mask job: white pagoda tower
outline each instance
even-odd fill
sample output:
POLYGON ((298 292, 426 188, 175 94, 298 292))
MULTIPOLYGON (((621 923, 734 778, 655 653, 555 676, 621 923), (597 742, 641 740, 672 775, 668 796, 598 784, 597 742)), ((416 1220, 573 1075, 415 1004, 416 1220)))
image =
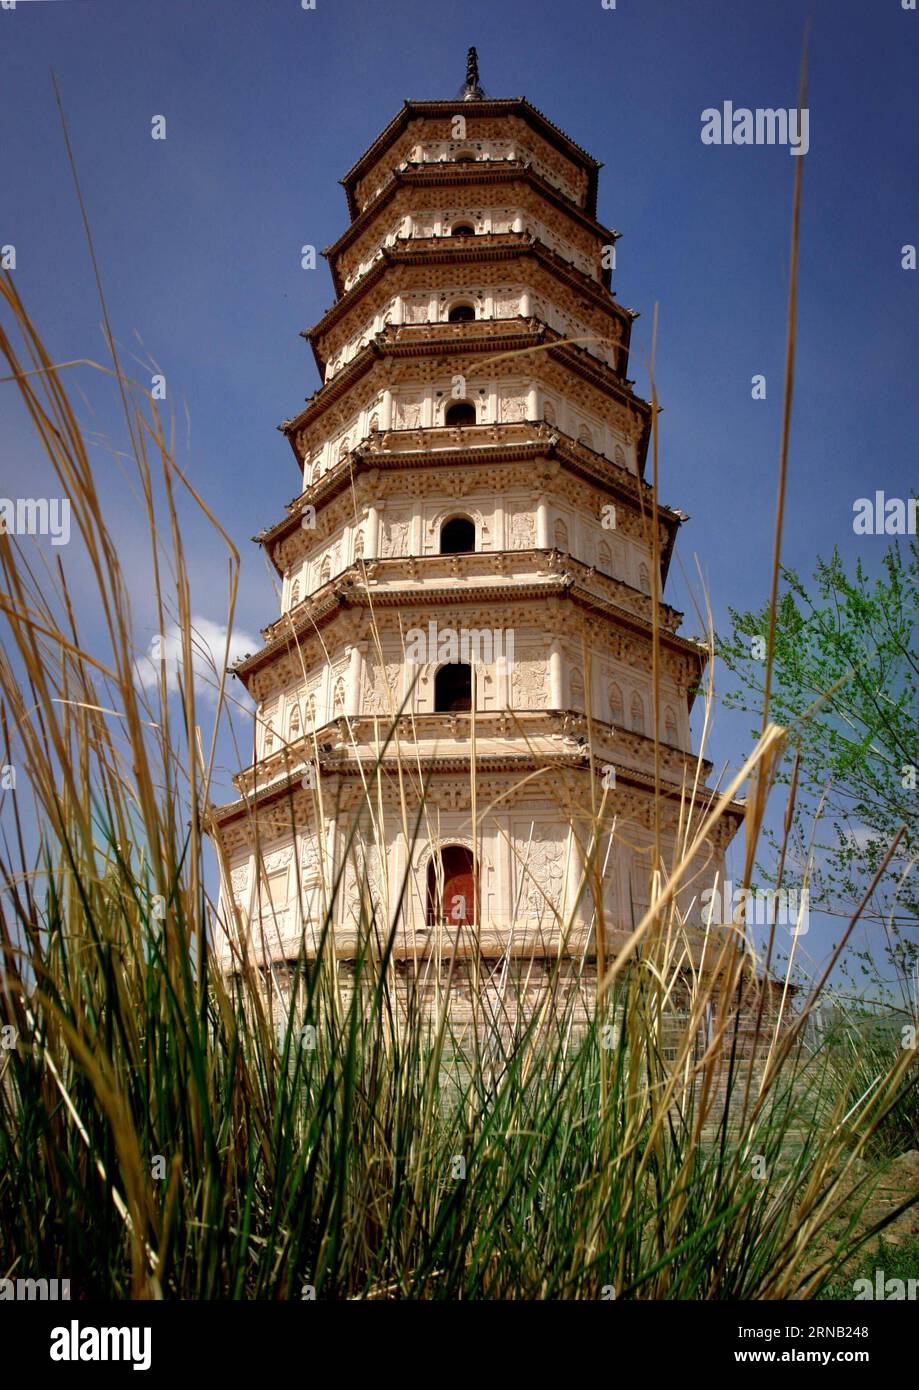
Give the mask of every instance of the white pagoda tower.
MULTIPOLYGON (((345 973, 373 916, 378 933, 394 926, 393 968, 404 979, 433 978, 455 954, 452 979, 459 996, 496 990, 522 969, 531 988, 562 960, 567 978, 591 981, 598 945, 608 957, 648 903, 656 807, 664 860, 672 851, 683 786, 698 774, 690 743, 689 712, 705 659, 702 647, 678 634, 681 616, 660 599, 682 514, 654 504, 645 473, 652 413, 628 380, 632 312, 620 306, 610 287, 615 233, 595 218, 599 164, 525 100, 486 98, 471 49, 466 84, 454 101, 407 102, 343 179, 351 222, 327 253, 336 301, 307 337, 324 384, 283 427, 302 482, 280 521, 258 537, 282 583, 281 616, 264 631, 264 646, 234 668, 257 704, 254 759, 236 778, 240 799, 214 812, 224 872, 223 915, 231 927, 228 966, 241 948, 279 984, 300 958, 314 958, 324 928, 345 973), (653 708, 653 604, 657 603, 659 708, 653 708)), ((719 825, 709 856, 716 869, 741 816, 737 807, 719 825)))

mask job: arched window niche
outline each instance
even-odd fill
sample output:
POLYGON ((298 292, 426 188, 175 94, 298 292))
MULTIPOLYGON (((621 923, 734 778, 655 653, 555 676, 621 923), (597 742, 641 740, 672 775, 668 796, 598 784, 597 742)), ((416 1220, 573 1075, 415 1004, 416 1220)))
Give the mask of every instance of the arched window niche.
POLYGON ((460 515, 449 518, 442 523, 440 534, 440 551, 441 555, 471 553, 476 550, 476 533, 475 522, 467 515, 460 515))
POLYGON ((434 712, 442 713, 471 712, 472 684, 472 670, 470 665, 465 663, 446 663, 436 671, 434 686, 434 712))
POLYGON ((465 400, 451 402, 447 407, 444 414, 444 421, 446 427, 464 427, 476 424, 476 408, 473 402, 465 400))
POLYGON ((443 846, 431 856, 427 871, 427 926, 447 925, 459 928, 476 924, 478 920, 478 897, 475 861, 472 850, 463 845, 454 844, 443 846))

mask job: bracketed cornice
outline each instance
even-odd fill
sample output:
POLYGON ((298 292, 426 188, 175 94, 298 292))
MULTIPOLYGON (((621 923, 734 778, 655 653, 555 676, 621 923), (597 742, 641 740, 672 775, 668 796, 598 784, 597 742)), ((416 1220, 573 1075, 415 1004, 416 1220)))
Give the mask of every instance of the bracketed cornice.
POLYGON ((389 325, 375 337, 330 381, 308 398, 304 409, 277 427, 288 439, 298 461, 302 463, 294 438, 298 431, 316 422, 330 407, 340 401, 380 363, 452 356, 495 357, 512 352, 521 355, 534 350, 559 364, 638 417, 643 442, 639 454, 643 456, 650 430, 651 405, 635 393, 611 368, 546 325, 533 320, 476 320, 460 325, 389 325), (444 329, 443 336, 437 336, 438 329, 444 329))
MULTIPOLYGON (((457 427, 433 427, 375 432, 287 504, 287 515, 252 539, 265 548, 279 574, 285 571, 277 556, 277 546, 299 527, 305 507, 313 506, 318 512, 368 476, 416 469, 444 471, 459 468, 482 468, 542 461, 553 462, 583 481, 636 510, 649 514, 652 506, 652 486, 612 460, 542 421, 457 427)), ((658 502, 658 516, 667 533, 661 552, 662 584, 666 579, 677 532, 686 516, 658 502)))
POLYGON ((320 345, 323 337, 355 308, 394 268, 439 265, 473 266, 527 259, 535 262, 596 309, 617 320, 621 328, 623 349, 628 353, 632 325, 638 313, 619 304, 611 292, 531 234, 502 233, 479 233, 470 237, 399 238, 393 247, 383 246, 380 260, 334 303, 315 325, 300 332, 311 344, 320 376, 324 378, 326 363, 320 345))
POLYGON ((345 191, 352 220, 360 214, 354 195, 358 183, 383 156, 414 119, 449 119, 458 111, 470 119, 518 116, 574 163, 583 168, 587 176, 586 210, 593 215, 596 210, 598 175, 602 165, 523 97, 470 102, 446 101, 419 102, 406 100, 404 105, 340 181, 345 191))
MULTIPOLYGON (((392 179, 374 200, 359 214, 342 235, 322 252, 329 264, 337 297, 343 295, 345 288, 337 263, 340 257, 362 234, 403 189, 434 187, 461 187, 473 189, 524 183, 558 211, 567 216, 603 244, 614 244, 621 234, 615 229, 607 227, 566 198, 531 168, 516 161, 506 161, 501 164, 469 163, 421 165, 394 172, 392 179)), ((611 273, 608 268, 603 271, 602 283, 609 286, 611 273)))

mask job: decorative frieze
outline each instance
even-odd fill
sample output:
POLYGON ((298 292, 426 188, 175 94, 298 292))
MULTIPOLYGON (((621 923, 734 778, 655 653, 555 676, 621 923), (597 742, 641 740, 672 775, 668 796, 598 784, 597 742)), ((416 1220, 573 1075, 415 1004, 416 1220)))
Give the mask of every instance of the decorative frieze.
POLYGON ((405 239, 446 237, 457 220, 473 215, 477 232, 519 232, 531 235, 592 279, 600 282, 602 236, 564 206, 549 202, 519 166, 499 181, 488 181, 471 190, 471 197, 451 204, 450 189, 425 179, 423 169, 415 178, 409 170, 400 183, 392 186, 385 201, 361 228, 347 238, 346 245, 331 251, 333 268, 343 292, 350 289, 373 268, 388 240, 394 245, 405 239))
POLYGON ((466 116, 466 104, 459 108, 467 121, 466 139, 456 140, 452 114, 434 118, 420 116, 412 120, 404 134, 356 184, 354 194, 356 208, 363 209, 387 186, 395 171, 410 164, 443 162, 460 155, 488 161, 514 159, 528 161, 551 183, 578 205, 584 205, 587 193, 587 178, 583 168, 560 153, 557 147, 536 132, 526 119, 512 115, 498 117, 466 116))

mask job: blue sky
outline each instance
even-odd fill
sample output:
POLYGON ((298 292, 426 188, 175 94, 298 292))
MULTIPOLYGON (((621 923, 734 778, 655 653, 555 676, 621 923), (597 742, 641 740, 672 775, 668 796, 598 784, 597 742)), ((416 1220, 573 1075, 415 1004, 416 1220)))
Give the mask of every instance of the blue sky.
MULTIPOLYGON (((797 373, 784 556, 805 572, 834 546, 874 567, 886 541, 852 535, 852 501, 877 489, 907 497, 916 480, 919 273, 901 269, 900 247, 919 240, 919 130, 915 106, 919 17, 895 0, 691 0, 621 0, 612 12, 595 0, 398 0, 319 0, 313 12, 293 0, 23 0, 0 16, 4 166, 0 242, 17 246, 17 285, 58 361, 103 354, 99 309, 51 87, 50 68, 59 80, 116 336, 127 352, 143 349, 161 365, 177 420, 178 458, 244 553, 239 625, 252 635, 277 613, 271 580, 251 535, 275 521, 299 484, 292 454, 274 427, 319 385, 310 351, 298 336, 334 299, 327 269, 301 270, 300 245, 328 246, 344 229, 348 214, 338 180, 407 98, 451 98, 462 83, 467 45, 478 45, 482 83, 492 97, 524 95, 602 162, 598 216, 622 232, 614 283, 620 301, 642 312, 633 337, 633 373, 643 394, 654 303, 661 305, 656 380, 662 406, 661 499, 688 512, 667 594, 697 630, 680 574, 700 558, 717 617, 764 599, 770 566, 782 395, 792 188, 796 161, 785 148, 703 146, 700 113, 727 100, 750 107, 794 106, 804 28, 810 19, 810 148, 804 173, 797 373), (767 400, 750 398, 754 373, 767 376, 767 400), (166 116, 167 140, 151 140, 151 117, 166 116)), ((101 438, 95 455, 133 587, 139 646, 154 630, 143 554, 145 527, 101 438)), ((43 464, 8 386, 0 393, 3 494, 36 490, 43 464)), ((195 611, 216 622, 225 614, 226 562, 207 525, 188 516, 195 611)), ((119 444, 122 428, 97 377, 76 368, 67 379, 87 396, 83 416, 92 432, 119 444)), ((732 763, 745 747, 745 724, 722 715, 713 750, 732 763)))

